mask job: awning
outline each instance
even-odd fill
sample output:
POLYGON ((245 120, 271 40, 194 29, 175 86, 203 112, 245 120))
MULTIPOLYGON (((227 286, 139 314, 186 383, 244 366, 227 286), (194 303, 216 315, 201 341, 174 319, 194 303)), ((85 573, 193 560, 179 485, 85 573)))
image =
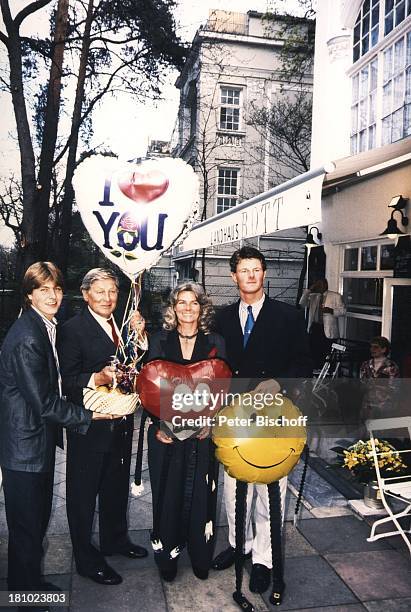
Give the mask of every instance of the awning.
POLYGON ((333 162, 335 168, 325 176, 323 188, 323 196, 337 188, 342 188, 343 186, 367 176, 410 161, 411 157, 411 137, 407 137, 397 142, 360 153, 354 156, 349 156, 333 162))
POLYGON ((321 197, 323 180, 327 171, 331 171, 331 167, 322 167, 302 174, 274 188, 204 221, 194 226, 182 245, 182 250, 187 251, 230 243, 236 241, 292 228, 318 223, 321 219, 321 197))

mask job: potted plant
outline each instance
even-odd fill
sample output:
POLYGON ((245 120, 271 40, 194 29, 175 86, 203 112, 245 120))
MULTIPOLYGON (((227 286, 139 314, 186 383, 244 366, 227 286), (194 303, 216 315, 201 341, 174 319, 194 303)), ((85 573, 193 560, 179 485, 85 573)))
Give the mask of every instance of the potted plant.
MULTIPOLYGON (((364 503, 368 506, 374 508, 382 508, 372 450, 371 440, 366 441, 360 440, 355 443, 345 448, 340 446, 330 449, 337 453, 338 459, 338 465, 349 471, 353 478, 364 484, 364 503)), ((378 460, 381 477, 386 478, 401 475, 407 467, 401 459, 401 456, 392 444, 384 440, 375 439, 375 444, 377 453, 384 453, 378 456, 378 460)))

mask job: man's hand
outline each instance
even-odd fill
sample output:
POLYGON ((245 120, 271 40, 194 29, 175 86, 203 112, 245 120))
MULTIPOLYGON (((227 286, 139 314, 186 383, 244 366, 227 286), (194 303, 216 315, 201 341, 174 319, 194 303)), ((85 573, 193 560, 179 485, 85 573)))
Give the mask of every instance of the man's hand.
POLYGON ((205 427, 203 427, 196 436, 197 439, 201 440, 205 439, 209 436, 211 432, 211 428, 207 426, 205 427))
POLYGON ((279 383, 274 379, 269 379, 261 382, 255 387, 254 392, 257 392, 265 394, 271 394, 274 396, 281 391, 281 387, 279 383))
POLYGON ((161 442, 165 444, 171 444, 173 443, 173 439, 160 429, 156 431, 156 439, 161 442))
POLYGON ((111 414, 107 414, 94 412, 92 414, 92 420, 111 420, 117 417, 111 414))
POLYGON ((116 369, 115 366, 109 365, 103 368, 100 372, 94 374, 94 379, 96 387, 104 385, 109 385, 113 384, 116 369))

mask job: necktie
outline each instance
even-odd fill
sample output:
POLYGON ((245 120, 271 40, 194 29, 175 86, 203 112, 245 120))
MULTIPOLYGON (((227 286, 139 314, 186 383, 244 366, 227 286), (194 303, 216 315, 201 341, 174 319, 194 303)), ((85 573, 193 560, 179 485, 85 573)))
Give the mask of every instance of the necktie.
POLYGON ((247 320, 246 321, 244 330, 243 347, 245 348, 249 339, 251 333, 255 322, 252 310, 252 306, 250 304, 247 308, 248 312, 247 320))
POLYGON ((119 339, 114 323, 112 316, 107 322, 108 322, 111 328, 112 334, 112 338, 115 345, 117 348, 119 345, 119 339))

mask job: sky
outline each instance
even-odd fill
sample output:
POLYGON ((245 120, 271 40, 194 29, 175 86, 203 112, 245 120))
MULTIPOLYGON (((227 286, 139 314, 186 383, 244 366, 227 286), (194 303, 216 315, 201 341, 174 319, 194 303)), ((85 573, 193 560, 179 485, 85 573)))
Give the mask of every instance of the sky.
MULTIPOLYGON (((121 159, 130 159, 144 156, 150 139, 166 140, 170 139, 177 116, 179 92, 174 86, 178 73, 173 71, 166 76, 161 99, 139 104, 130 99, 107 99, 93 116, 94 135, 92 145, 102 145, 118 154, 121 159)), ((254 10, 264 12, 272 3, 268 0, 179 0, 175 15, 178 26, 177 31, 183 41, 191 41, 200 25, 206 21, 211 8, 243 12, 254 10)), ((18 148, 15 133, 15 122, 9 96, 2 94, 0 100, 2 110, 0 124, 0 176, 7 177, 12 171, 19 175, 19 161, 18 148)), ((37 16, 27 24, 27 28, 36 28, 39 33, 47 23, 43 12, 39 11, 37 16)), ((2 228, 0 223, 0 244, 10 245, 13 237, 6 228, 2 228)), ((17 11, 28 2, 21 0, 15 0, 10 3, 17 11)), ((287 11, 291 9, 296 0, 290 0, 287 4, 287 11)), ((5 62, 4 49, 1 49, 0 61, 5 62)), ((31 92, 27 91, 29 97, 31 92)))

